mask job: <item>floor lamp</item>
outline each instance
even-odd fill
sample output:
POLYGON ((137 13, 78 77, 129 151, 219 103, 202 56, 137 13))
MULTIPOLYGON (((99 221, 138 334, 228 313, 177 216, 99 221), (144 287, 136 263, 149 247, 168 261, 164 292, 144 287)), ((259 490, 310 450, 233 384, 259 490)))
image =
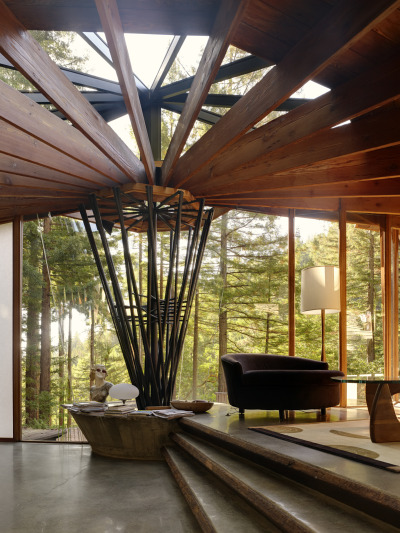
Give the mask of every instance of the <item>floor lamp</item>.
POLYGON ((301 273, 301 312, 305 314, 321 314, 322 343, 321 360, 326 362, 325 347, 325 314, 336 313, 340 311, 340 287, 339 268, 334 266, 316 266, 303 269, 301 273))

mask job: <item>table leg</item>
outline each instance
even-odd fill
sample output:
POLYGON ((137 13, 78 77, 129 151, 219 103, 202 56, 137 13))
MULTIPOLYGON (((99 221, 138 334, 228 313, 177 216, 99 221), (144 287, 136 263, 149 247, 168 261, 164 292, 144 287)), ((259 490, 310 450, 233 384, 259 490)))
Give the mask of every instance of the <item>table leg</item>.
POLYGON ((370 434, 372 442, 396 442, 400 441, 400 423, 395 413, 391 396, 392 391, 387 383, 381 383, 377 384, 367 382, 366 387, 366 394, 368 407, 370 414, 370 434), (371 404, 372 395, 373 399, 371 404))

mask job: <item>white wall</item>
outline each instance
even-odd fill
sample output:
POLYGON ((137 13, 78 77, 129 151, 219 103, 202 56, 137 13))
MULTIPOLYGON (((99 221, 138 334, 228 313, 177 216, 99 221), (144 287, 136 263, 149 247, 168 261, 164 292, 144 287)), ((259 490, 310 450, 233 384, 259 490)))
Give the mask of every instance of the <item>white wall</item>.
POLYGON ((0 438, 13 438, 13 353, 12 348, 13 322, 12 318, 13 288, 13 252, 12 248, 13 224, 0 225, 0 438))

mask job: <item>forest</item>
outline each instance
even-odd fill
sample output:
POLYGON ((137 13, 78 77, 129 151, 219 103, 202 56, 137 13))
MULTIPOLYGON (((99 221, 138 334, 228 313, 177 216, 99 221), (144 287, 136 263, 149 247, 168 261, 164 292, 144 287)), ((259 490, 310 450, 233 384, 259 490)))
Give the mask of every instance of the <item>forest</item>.
MULTIPOLYGON (((109 313, 87 237, 81 221, 63 217, 48 218, 24 223, 23 302, 23 385, 24 425, 35 428, 64 426, 69 422, 59 404, 89 399, 90 366, 101 363, 107 366, 107 379, 113 383, 130 382, 109 313)), ((288 354, 288 271, 286 218, 236 211, 231 211, 214 220, 207 246, 177 378, 175 398, 220 400, 225 397, 216 395, 226 390, 220 360, 221 355, 234 352, 288 354)), ((383 359, 379 233, 348 224, 347 294, 348 314, 348 374, 383 372, 383 359)), ((327 229, 307 240, 302 240, 300 230, 296 231, 296 355, 319 360, 321 345, 320 316, 301 315, 300 310, 300 271, 308 266, 338 264, 338 224, 330 223, 327 229)), ((146 282, 146 234, 134 233, 129 237, 133 262, 140 289, 146 282)), ((327 359, 331 368, 338 368, 338 315, 326 315, 326 343, 327 359)), ((163 284, 164 270, 168 255, 166 234, 160 233, 158 237, 159 284, 163 284)), ((112 247, 115 265, 122 265, 122 249, 117 238, 112 238, 112 247)))

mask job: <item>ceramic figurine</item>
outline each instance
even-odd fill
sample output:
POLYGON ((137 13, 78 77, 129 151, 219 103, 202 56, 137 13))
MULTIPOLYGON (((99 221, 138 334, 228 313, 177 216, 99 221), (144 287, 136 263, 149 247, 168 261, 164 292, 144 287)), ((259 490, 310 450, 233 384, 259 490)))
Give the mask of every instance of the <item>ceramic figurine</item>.
POLYGON ((113 383, 104 380, 108 374, 104 365, 95 365, 94 369, 91 370, 94 371, 94 379, 95 383, 90 389, 90 398, 92 401, 96 401, 104 403, 109 393, 110 388, 113 386, 113 383))

